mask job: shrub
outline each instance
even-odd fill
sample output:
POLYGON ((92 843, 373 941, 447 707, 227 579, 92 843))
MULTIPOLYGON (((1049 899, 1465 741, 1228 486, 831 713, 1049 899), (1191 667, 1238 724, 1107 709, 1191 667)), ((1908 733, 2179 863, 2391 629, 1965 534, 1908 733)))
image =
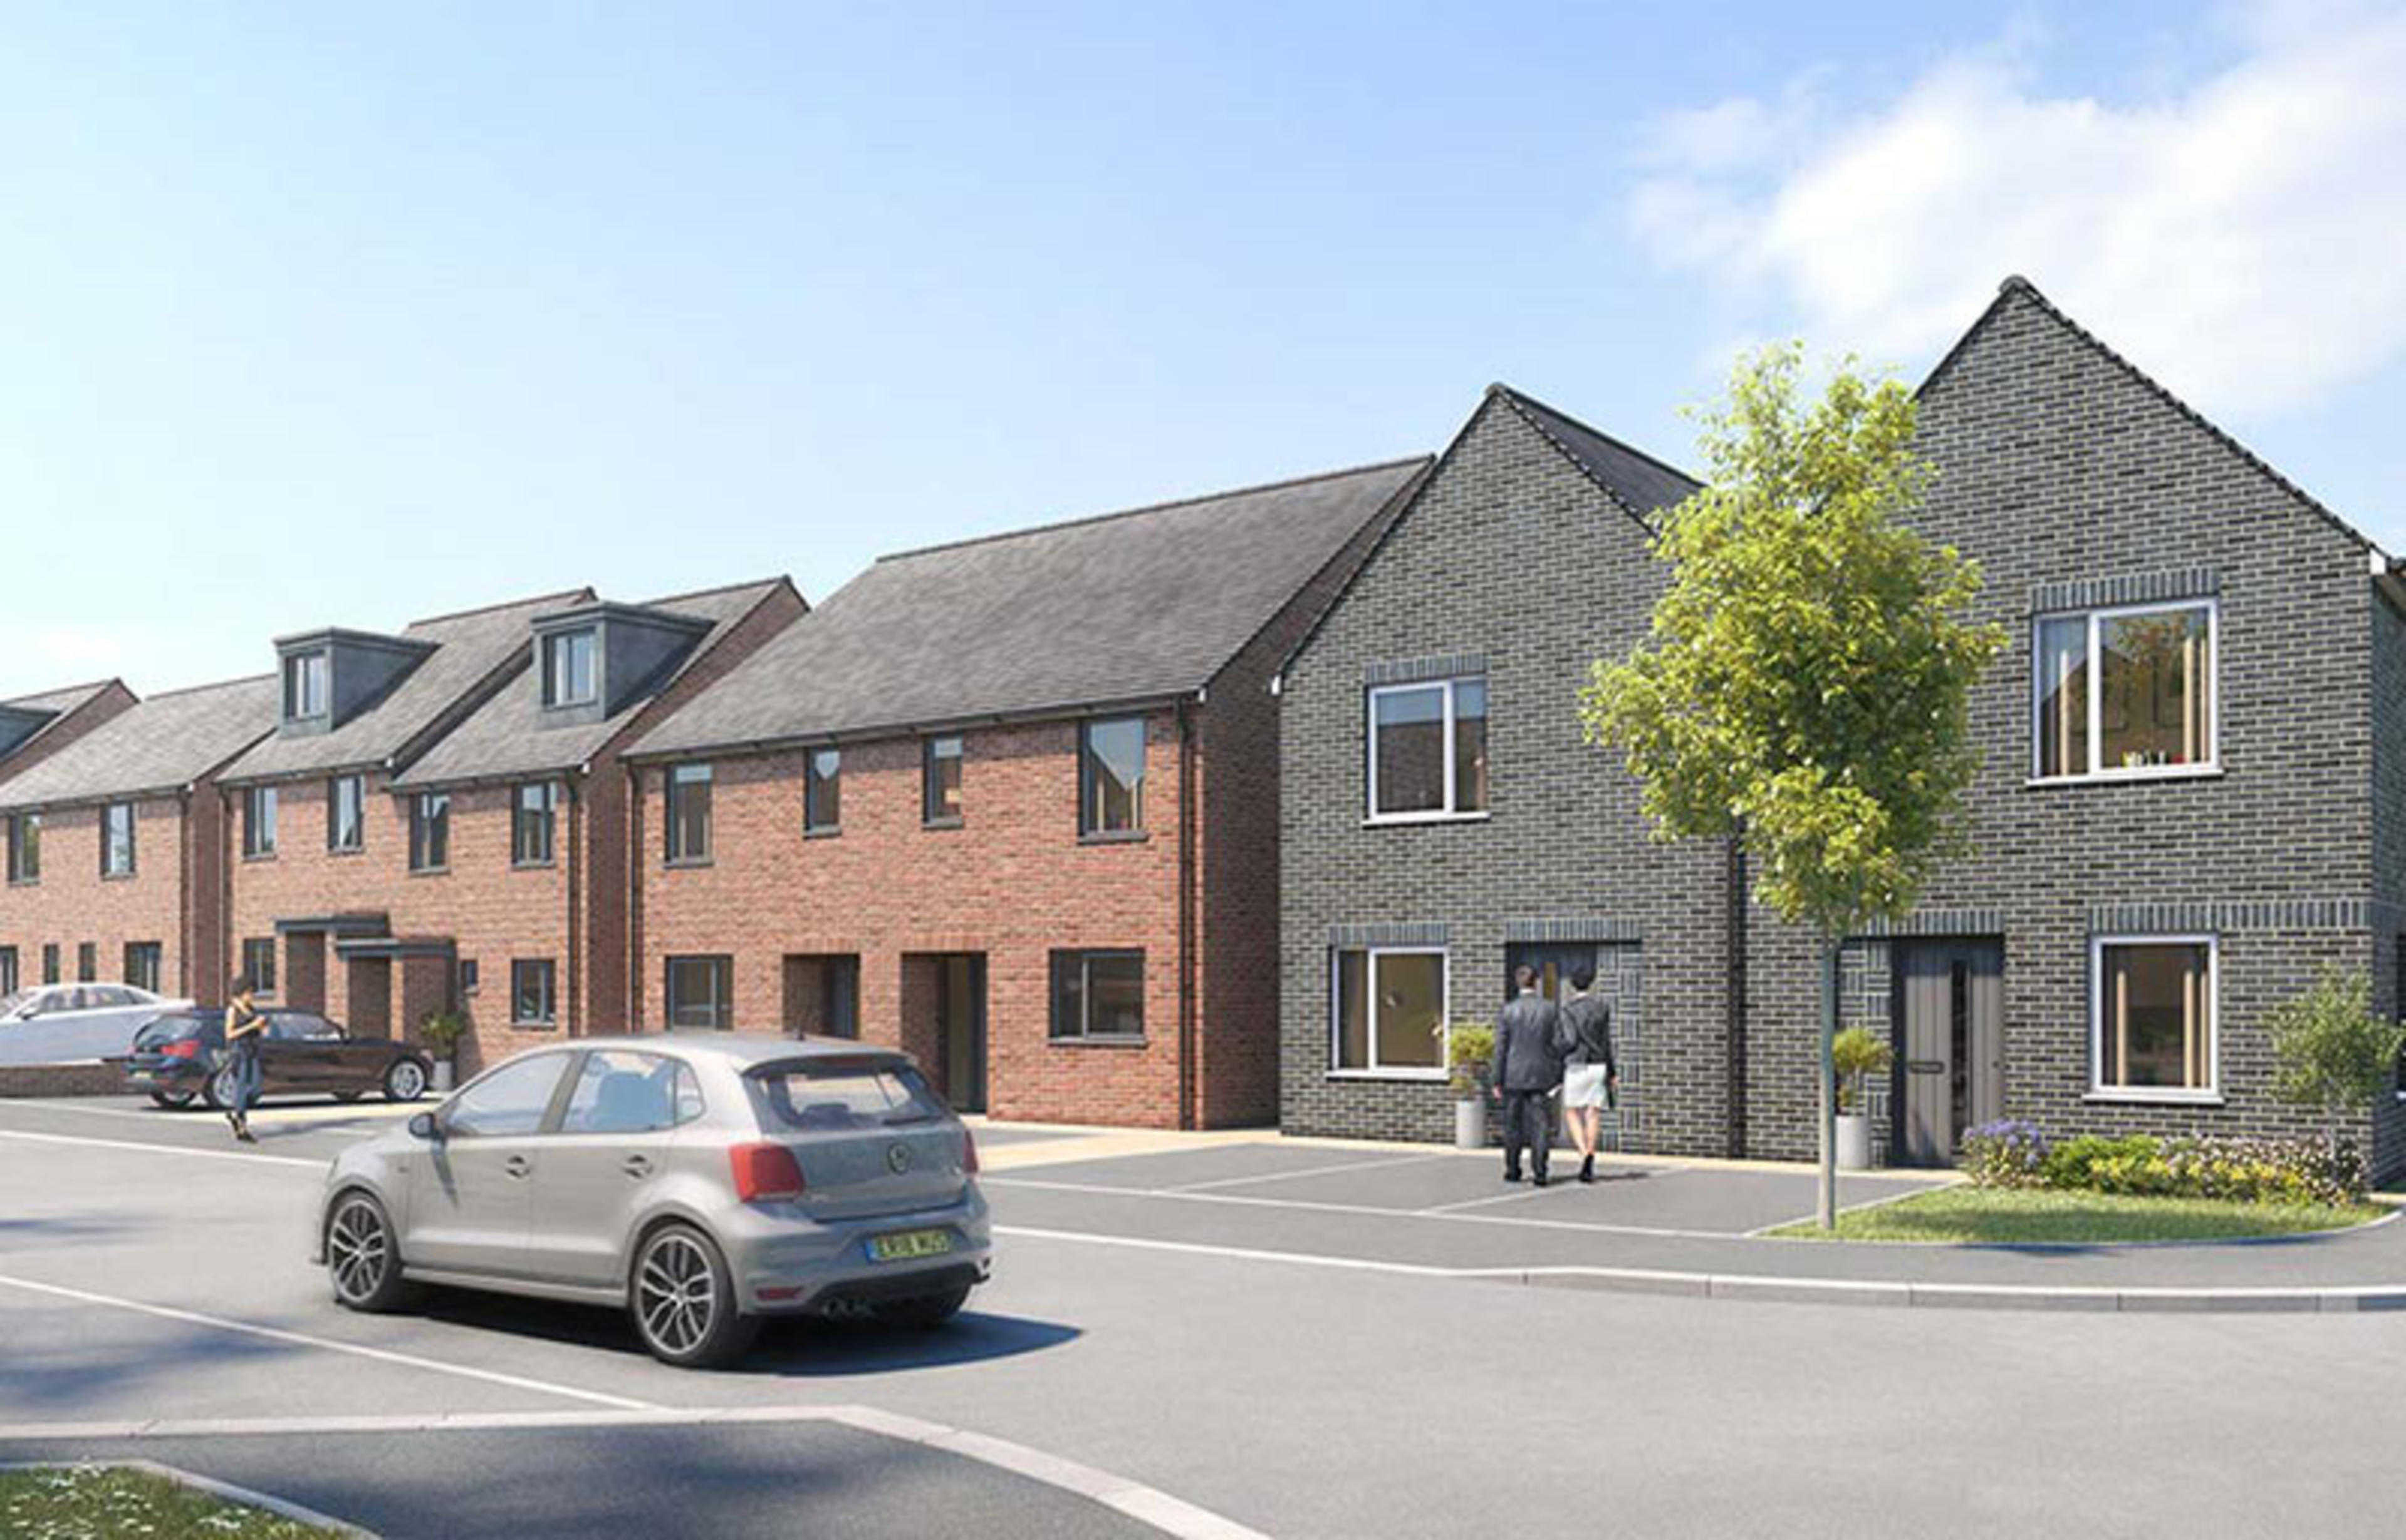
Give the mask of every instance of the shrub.
POLYGON ((1486 1023, 1465 1021, 1452 1023, 1447 1035, 1447 1054, 1451 1089, 1458 1097, 1469 1098, 1483 1095, 1494 1047, 1493 1028, 1486 1023))
POLYGON ((2049 1146, 2034 1123, 2017 1120, 2002 1120, 1978 1126, 1965 1133, 1958 1149, 1960 1165, 1974 1185, 1992 1187, 2028 1187, 2040 1185, 2049 1146))
POLYGON ((1864 1077, 1887 1070, 1890 1061, 1889 1044, 1866 1027, 1853 1026, 1834 1034, 1832 1043, 1833 1065, 1837 1080, 1837 1111, 1849 1114, 1860 1110, 1864 1077))

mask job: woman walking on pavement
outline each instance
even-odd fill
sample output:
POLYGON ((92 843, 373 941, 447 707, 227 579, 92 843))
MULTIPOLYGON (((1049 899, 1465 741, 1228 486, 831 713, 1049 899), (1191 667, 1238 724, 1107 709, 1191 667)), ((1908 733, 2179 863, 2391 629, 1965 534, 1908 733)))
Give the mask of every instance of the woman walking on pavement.
POLYGON ((1602 1113, 1617 1087, 1617 1067, 1611 1041, 1609 1003, 1593 991, 1594 969, 1583 964, 1571 974, 1572 996, 1561 1006, 1560 1043, 1565 1062, 1564 1104, 1581 1162, 1578 1180, 1593 1181, 1593 1161, 1600 1137, 1602 1113))
POLYGON ((232 980, 225 1019, 226 1067, 231 1069, 231 1094, 225 1109, 235 1137, 242 1142, 257 1142, 248 1124, 248 1111, 260 1091, 262 1078, 259 1045, 267 1022, 254 1006, 254 982, 246 973, 232 980))

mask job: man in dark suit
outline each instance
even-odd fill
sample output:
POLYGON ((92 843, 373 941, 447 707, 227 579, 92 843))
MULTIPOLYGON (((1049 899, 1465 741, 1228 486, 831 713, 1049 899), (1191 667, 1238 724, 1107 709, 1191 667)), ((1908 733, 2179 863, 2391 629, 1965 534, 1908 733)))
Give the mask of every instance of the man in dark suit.
POLYGON ((1564 1079, 1559 1010, 1536 989, 1535 969, 1525 965, 1515 970, 1516 996, 1504 1009, 1495 1030, 1490 1080, 1503 1099, 1505 1180, 1521 1180, 1521 1149, 1528 1146, 1533 1181, 1541 1188, 1547 1184, 1551 1133, 1549 1100, 1564 1079))

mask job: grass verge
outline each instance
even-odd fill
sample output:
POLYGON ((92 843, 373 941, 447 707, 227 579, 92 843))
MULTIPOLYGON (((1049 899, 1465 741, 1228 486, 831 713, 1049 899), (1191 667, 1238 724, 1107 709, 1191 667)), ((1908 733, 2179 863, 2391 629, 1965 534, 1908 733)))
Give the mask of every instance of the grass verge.
POLYGON ((44 1540, 110 1540, 137 1536, 151 1540, 321 1540, 337 1533, 220 1498, 149 1471, 85 1464, 0 1471, 0 1535, 39 1536, 44 1540))
POLYGON ((1835 1232, 1825 1233, 1810 1221, 1771 1232, 1777 1236, 1810 1239, 1948 1242, 1962 1244, 2070 1244, 2245 1238, 2338 1230, 2368 1222, 2387 1211, 2375 1205, 2272 1205, 2045 1190, 1994 1189, 1958 1184, 1839 1214, 1835 1232))

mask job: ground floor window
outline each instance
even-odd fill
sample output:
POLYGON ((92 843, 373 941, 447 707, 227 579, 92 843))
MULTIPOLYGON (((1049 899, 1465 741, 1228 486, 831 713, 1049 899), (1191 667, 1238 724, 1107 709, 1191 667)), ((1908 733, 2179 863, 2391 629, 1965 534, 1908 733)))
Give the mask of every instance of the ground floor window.
POLYGON ((514 959, 511 966, 512 1024, 526 1026, 550 1026, 556 1024, 556 963, 555 959, 514 959))
POLYGON ((2099 1094, 2163 1098, 2211 1096, 2215 1090, 2215 942, 2209 937, 2101 938, 2093 943, 2094 1090, 2099 1094))
POLYGON ((731 1010, 731 957, 718 956, 672 956, 666 961, 666 1020, 670 1028, 730 1029, 733 1025, 731 1010))
POLYGON ((0 947, 0 999, 11 995, 20 988, 20 965, 18 952, 14 946, 0 947))
POLYGON ((1139 950, 1058 951, 1052 954, 1052 996, 1051 1036, 1054 1040, 1139 1039, 1144 1036, 1144 954, 1139 950))
POLYGON ((158 941, 125 943, 123 982, 155 994, 160 992, 163 968, 163 946, 158 941))
POLYGON ((1341 1071, 1429 1075, 1443 1073, 1448 979, 1446 953, 1433 949, 1342 949, 1335 953, 1334 1047, 1336 1067, 1341 1071))
POLYGON ((61 983, 61 954, 58 942, 43 943, 41 954, 42 982, 45 985, 61 983))
POLYGON ((276 943, 274 938, 255 938, 243 940, 241 950, 242 965, 241 971, 248 976, 258 993, 271 995, 276 993, 276 943))
POLYGON ((96 942, 86 941, 78 944, 78 982, 96 982, 98 976, 98 954, 96 942))

